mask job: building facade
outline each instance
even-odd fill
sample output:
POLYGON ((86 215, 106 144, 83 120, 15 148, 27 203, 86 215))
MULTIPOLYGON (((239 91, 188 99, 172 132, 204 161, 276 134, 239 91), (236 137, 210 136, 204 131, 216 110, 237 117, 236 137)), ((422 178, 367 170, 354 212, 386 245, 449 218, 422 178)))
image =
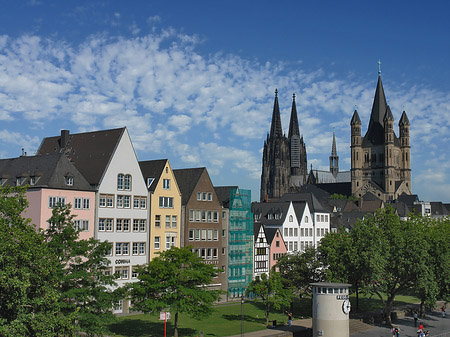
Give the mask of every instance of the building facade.
POLYGON ((397 199, 402 194, 411 195, 411 163, 409 130, 410 124, 406 112, 403 112, 399 121, 399 138, 394 131, 394 119, 390 108, 386 101, 380 73, 379 75, 368 128, 363 138, 361 134, 361 121, 356 108, 350 122, 351 128, 351 174, 352 194, 358 197, 363 197, 366 193, 370 193, 385 201, 397 199))

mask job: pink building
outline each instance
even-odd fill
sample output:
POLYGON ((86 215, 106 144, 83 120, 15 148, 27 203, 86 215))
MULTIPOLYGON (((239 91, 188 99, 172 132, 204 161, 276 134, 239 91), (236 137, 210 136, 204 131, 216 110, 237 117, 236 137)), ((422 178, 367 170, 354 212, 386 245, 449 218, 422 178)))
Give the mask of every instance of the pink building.
POLYGON ((26 210, 24 216, 30 218, 32 223, 38 228, 48 229, 48 220, 51 216, 53 208, 59 203, 72 205, 72 213, 75 217, 75 226, 80 229, 80 239, 87 239, 94 236, 95 202, 95 191, 86 180, 64 154, 56 154, 52 155, 26 156, 0 160, 0 185, 19 186, 29 186, 26 196, 30 205, 26 210))
POLYGON ((270 254, 269 255, 269 265, 271 270, 277 262, 279 258, 287 253, 287 249, 286 245, 279 228, 266 228, 265 230, 269 247, 270 254))

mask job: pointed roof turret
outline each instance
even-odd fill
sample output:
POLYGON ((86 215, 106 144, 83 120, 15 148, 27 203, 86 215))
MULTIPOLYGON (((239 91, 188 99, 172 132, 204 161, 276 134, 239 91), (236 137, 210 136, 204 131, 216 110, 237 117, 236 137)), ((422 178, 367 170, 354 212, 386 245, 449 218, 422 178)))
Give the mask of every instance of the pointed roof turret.
POLYGON ((387 109, 385 115, 383 119, 384 122, 389 121, 393 121, 394 119, 394 117, 393 116, 390 108, 388 104, 387 109))
POLYGON ((295 98, 295 94, 294 92, 293 97, 291 112, 290 121, 288 136, 289 139, 294 135, 300 136, 298 119, 297 114, 295 98))
POLYGON ((405 125, 409 126, 410 124, 409 120, 405 111, 403 111, 403 112, 400 119, 399 124, 399 126, 405 126, 405 125))
POLYGON ((335 134, 335 130, 333 127, 333 132, 332 149, 331 156, 334 157, 338 156, 337 155, 336 145, 335 134))
POLYGON ((358 113, 356 109, 357 108, 355 108, 351 121, 350 125, 361 125, 361 121, 358 113))
POLYGON ((275 97, 273 111, 272 120, 271 124, 270 137, 271 139, 276 138, 281 138, 283 134, 282 133, 281 120, 279 107, 278 98, 278 91, 279 90, 275 89, 275 97))

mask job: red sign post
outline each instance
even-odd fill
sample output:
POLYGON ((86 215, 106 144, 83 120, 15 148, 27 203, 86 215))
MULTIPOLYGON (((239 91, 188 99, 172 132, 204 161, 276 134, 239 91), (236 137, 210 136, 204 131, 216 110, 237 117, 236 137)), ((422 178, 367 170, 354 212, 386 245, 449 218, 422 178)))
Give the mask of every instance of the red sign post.
POLYGON ((166 337, 166 327, 167 319, 170 319, 170 312, 160 312, 160 316, 159 320, 164 320, 164 337, 166 337))

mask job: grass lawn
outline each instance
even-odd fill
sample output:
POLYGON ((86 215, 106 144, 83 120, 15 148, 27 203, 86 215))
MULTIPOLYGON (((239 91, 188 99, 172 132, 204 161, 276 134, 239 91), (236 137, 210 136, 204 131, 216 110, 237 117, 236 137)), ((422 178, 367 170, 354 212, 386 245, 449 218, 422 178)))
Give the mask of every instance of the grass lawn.
MULTIPOLYGON (((227 336, 241 334, 241 303, 230 303, 228 304, 215 306, 211 316, 197 320, 185 314, 179 316, 179 336, 199 336, 201 330, 205 336, 227 336)), ((144 337, 157 336, 164 336, 164 322, 158 320, 159 316, 144 314, 139 315, 123 316, 118 318, 118 322, 109 326, 111 332, 116 336, 140 336, 144 337)), ((244 332, 249 332, 261 330, 266 328, 263 306, 261 302, 249 302, 244 304, 244 332)), ((287 323, 287 317, 282 310, 278 311, 274 310, 269 314, 270 325, 273 320, 277 320, 277 325, 287 323)), ((173 336, 173 321, 174 313, 172 313, 172 319, 167 322, 167 336, 173 336)))
MULTIPOLYGON (((211 315, 198 320, 185 314, 180 314, 178 323, 179 329, 179 336, 194 337, 199 335, 202 330, 205 336, 228 336, 241 334, 241 307, 240 303, 229 303, 213 307, 213 311, 211 315)), ((160 315, 140 314, 139 315, 121 316, 116 323, 110 325, 109 328, 112 336, 133 337, 159 337, 164 336, 164 322, 158 320, 160 315)), ((266 328, 263 305, 260 301, 248 302, 244 304, 244 332, 249 332, 261 330, 266 328)), ((359 312, 364 312, 379 309, 383 307, 381 301, 375 296, 371 296, 360 294, 359 299, 359 312)), ((303 298, 299 301, 295 301, 293 311, 294 319, 306 317, 311 317, 311 298, 303 298)), ((405 295, 397 295, 393 306, 400 306, 419 302, 419 299, 413 296, 405 295)), ((287 316, 283 314, 284 310, 272 310, 269 316, 269 324, 276 319, 278 325, 287 323, 287 316)), ((174 313, 172 313, 172 319, 167 321, 167 336, 173 336, 173 321, 174 313)), ((352 305, 352 311, 356 312, 356 298, 354 293, 350 297, 352 305)))

